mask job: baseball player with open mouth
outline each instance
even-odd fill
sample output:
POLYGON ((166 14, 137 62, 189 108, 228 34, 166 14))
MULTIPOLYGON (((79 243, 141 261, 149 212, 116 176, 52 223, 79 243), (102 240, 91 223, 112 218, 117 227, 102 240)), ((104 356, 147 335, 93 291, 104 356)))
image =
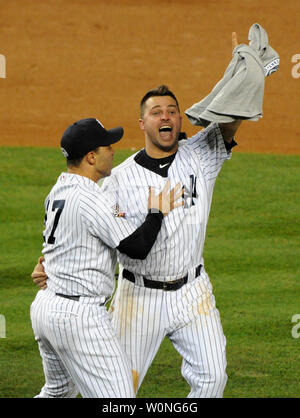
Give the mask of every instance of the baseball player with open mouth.
POLYGON ((45 222, 43 251, 45 271, 48 277, 47 289, 39 291, 31 307, 31 318, 35 337, 38 343, 43 364, 46 383, 37 397, 75 397, 79 391, 83 397, 108 398, 135 397, 130 367, 105 307, 114 290, 114 275, 116 264, 116 249, 131 258, 144 259, 151 249, 162 225, 164 216, 174 209, 182 205, 182 184, 169 191, 169 183, 165 182, 161 192, 156 194, 152 188, 149 192, 148 205, 149 212, 139 227, 126 219, 120 211, 116 211, 108 193, 102 191, 97 183, 102 178, 110 175, 113 157, 112 144, 120 140, 123 135, 122 127, 106 130, 100 122, 92 117, 73 123, 65 132, 61 140, 62 150, 67 159, 68 170, 60 175, 56 183, 45 200, 45 222))
POLYGON ((139 388, 164 338, 168 337, 182 357, 182 374, 191 387, 189 397, 222 397, 227 377, 226 373, 225 338, 210 281, 205 269, 202 253, 214 185, 218 174, 224 162, 230 158, 232 148, 235 144, 233 137, 240 124, 240 120, 226 125, 212 124, 187 140, 177 141, 181 128, 181 117, 176 97, 164 84, 146 93, 141 102, 140 128, 145 133, 145 148, 129 158, 113 170, 111 176, 104 181, 102 188, 106 190, 115 191, 115 198, 128 219, 132 220, 136 226, 140 225, 147 210, 147 189, 150 185, 158 191, 167 179, 174 185, 179 182, 185 186, 184 206, 171 213, 166 219, 151 250, 145 260, 132 260, 124 254, 119 253, 119 276, 117 290, 111 305, 112 323, 115 328, 131 364, 135 391, 139 388))

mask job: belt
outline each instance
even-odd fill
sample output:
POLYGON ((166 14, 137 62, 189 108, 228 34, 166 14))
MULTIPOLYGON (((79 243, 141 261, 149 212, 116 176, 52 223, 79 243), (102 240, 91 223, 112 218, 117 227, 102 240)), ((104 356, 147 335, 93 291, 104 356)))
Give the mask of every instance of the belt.
MULTIPOLYGON (((55 293, 57 296, 62 297, 68 299, 74 300, 75 301, 79 301, 81 296, 79 296, 67 295, 59 293, 55 293)), ((104 306, 106 304, 107 300, 104 302, 99 304, 99 306, 104 306)))
MULTIPOLYGON (((179 289, 188 282, 188 274, 187 274, 181 278, 171 281, 164 282, 160 281, 156 281, 150 280, 143 276, 143 278, 144 286, 148 288, 159 289, 167 291, 175 291, 179 289)), ((124 278, 134 283, 135 283, 135 277, 134 273, 131 272, 124 268, 123 273, 123 278, 124 278)), ((201 264, 196 267, 195 272, 195 278, 199 276, 200 274, 202 265, 201 264)))
POLYGON ((60 293, 56 293, 56 295, 64 298, 73 300, 78 301, 79 301, 80 297, 81 296, 77 296, 65 295, 60 293))

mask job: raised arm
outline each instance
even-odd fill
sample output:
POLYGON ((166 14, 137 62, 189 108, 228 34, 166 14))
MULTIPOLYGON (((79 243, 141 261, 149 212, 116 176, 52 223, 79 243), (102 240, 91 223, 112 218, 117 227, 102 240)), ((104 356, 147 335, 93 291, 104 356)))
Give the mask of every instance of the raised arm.
MULTIPOLYGON (((223 138, 227 143, 231 143, 236 133, 242 122, 242 120, 238 119, 237 120, 227 123, 219 123, 219 125, 223 138)), ((236 32, 232 32, 232 47, 233 51, 234 49, 238 44, 237 36, 236 32)))
POLYGON ((242 122, 243 121, 239 119, 232 122, 226 123, 220 123, 218 124, 220 128, 224 141, 228 143, 231 143, 236 133, 242 122))

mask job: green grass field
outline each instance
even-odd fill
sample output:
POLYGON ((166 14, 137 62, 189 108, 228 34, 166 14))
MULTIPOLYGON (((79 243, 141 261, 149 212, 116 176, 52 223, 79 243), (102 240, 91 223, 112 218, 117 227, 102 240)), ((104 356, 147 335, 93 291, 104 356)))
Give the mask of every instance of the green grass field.
MULTIPOLYGON (((227 341, 228 381, 224 396, 228 398, 298 398, 300 394, 300 338, 292 337, 292 315, 300 314, 299 293, 299 236, 300 232, 299 173, 300 156, 285 156, 236 153, 224 166, 216 183, 205 247, 206 268, 211 278, 227 341)), ((0 244, 0 320, 0 346, 0 398, 32 398, 40 389, 44 382, 41 360, 32 332, 29 314, 29 307, 37 291, 30 276, 41 250, 44 211, 43 206, 44 199, 61 172, 65 170, 65 163, 58 149, 1 147, 0 183, 1 187, 0 202, 1 235, 0 244)), ((181 359, 167 339, 161 347, 138 394, 139 398, 185 398, 190 390, 180 374, 181 359)), ((115 157, 115 164, 121 162, 131 152, 117 151, 115 157)))

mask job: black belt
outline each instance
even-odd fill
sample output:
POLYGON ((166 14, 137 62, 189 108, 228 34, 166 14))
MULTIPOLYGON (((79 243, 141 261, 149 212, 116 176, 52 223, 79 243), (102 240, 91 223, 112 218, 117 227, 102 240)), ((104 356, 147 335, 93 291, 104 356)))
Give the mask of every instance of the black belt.
MULTIPOLYGON (((56 295, 64 298, 69 299, 76 301, 80 301, 79 300, 81 296, 77 296, 67 295, 59 293, 56 293, 56 295)), ((108 299, 104 302, 99 304, 99 306, 104 306, 106 303, 108 299)))
POLYGON ((81 296, 77 296, 65 295, 60 293, 56 293, 56 295, 61 297, 77 301, 79 301, 80 297, 81 296))
MULTIPOLYGON (((159 289, 167 291, 175 291, 179 289, 185 284, 187 283, 188 279, 188 274, 185 275, 185 276, 179 279, 165 282, 157 281, 150 280, 143 276, 143 278, 144 286, 148 288, 159 289)), ((124 268, 123 273, 123 278, 124 278, 134 283, 135 283, 135 277, 134 273, 131 272, 124 268)), ((202 265, 201 264, 196 267, 195 274, 195 278, 199 276, 200 274, 202 265)))

